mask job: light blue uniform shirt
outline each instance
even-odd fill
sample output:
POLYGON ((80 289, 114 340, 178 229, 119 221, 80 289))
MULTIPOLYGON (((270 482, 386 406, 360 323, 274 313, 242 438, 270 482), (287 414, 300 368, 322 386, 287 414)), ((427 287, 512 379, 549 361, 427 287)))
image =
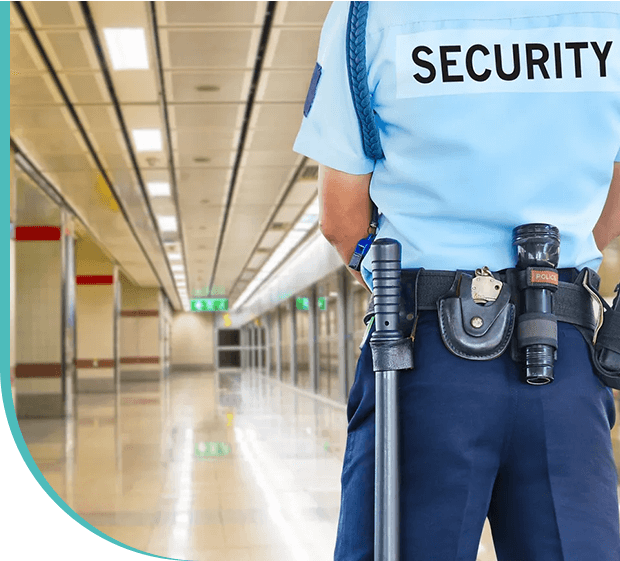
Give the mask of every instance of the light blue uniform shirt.
MULTIPOLYGON (((373 173, 369 194, 381 212, 377 238, 396 238, 402 245, 402 267, 468 271, 485 265, 495 271, 515 266, 511 233, 515 226, 539 221, 557 226, 562 234, 559 267, 598 268, 602 259, 591 233, 605 203, 615 162, 620 160, 620 2, 370 2, 366 38, 368 82, 385 159, 375 161, 366 157, 350 92, 345 56, 349 2, 333 2, 322 31, 318 57, 321 72, 309 111, 304 119, 293 149, 331 168, 354 174, 373 173)), ((362 263, 362 273, 369 287, 372 281, 368 256, 362 263)))

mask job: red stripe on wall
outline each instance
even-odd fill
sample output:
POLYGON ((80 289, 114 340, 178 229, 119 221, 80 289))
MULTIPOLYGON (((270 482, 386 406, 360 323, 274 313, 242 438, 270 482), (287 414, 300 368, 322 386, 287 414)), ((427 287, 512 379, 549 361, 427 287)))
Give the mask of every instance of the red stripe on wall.
POLYGON ((15 229, 15 241, 59 241, 61 238, 61 231, 60 227, 52 226, 17 226, 15 229))
POLYGON ((159 311, 157 310, 121 310, 121 317, 159 317, 159 311))
POLYGON ((114 359, 98 359, 96 367, 94 364, 94 359, 76 359, 75 364, 76 368, 110 368, 114 367, 114 359))
POLYGON ((151 356, 149 357, 121 357, 120 361, 122 365, 123 364, 159 364, 160 360, 159 356, 151 356))
POLYGON ((23 363, 15 365, 15 374, 16 378, 60 378, 62 371, 60 363, 23 363))
POLYGON ((76 275, 76 285, 112 285, 114 281, 113 275, 76 275))

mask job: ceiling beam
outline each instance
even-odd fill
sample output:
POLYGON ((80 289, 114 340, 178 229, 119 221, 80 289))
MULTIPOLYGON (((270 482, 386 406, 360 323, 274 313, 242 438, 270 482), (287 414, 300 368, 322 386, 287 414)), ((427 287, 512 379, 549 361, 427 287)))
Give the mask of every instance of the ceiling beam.
POLYGON ((257 89, 263 65, 265 53, 269 38, 277 3, 276 1, 268 2, 255 61, 253 73, 241 131, 231 178, 227 194, 223 217, 220 224, 212 272, 208 286, 210 294, 212 291, 227 225, 232 200, 243 153, 257 89))

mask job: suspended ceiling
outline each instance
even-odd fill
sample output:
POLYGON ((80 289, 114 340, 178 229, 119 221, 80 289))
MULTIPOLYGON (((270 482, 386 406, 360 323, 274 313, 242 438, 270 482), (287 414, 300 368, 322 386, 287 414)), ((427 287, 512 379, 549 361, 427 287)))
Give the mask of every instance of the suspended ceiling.
POLYGON ((291 150, 302 116, 303 103, 315 60, 321 26, 330 2, 18 2, 11 5, 11 137, 17 147, 66 200, 91 233, 136 284, 144 286, 162 286, 177 309, 180 305, 166 251, 183 251, 189 293, 211 286, 224 290, 233 303, 316 194, 316 175, 300 168, 311 165, 291 150), (148 47, 149 68, 145 70, 113 70, 103 28, 145 28, 148 47), (160 129, 164 141, 161 151, 137 152, 131 131, 135 129, 160 129), (151 198, 144 186, 153 181, 170 183, 177 196, 151 198), (175 215, 181 220, 177 234, 158 231, 158 215, 175 215), (255 64, 263 37, 268 36, 260 64, 255 64), (102 47, 102 58, 97 57, 97 41, 102 47), (251 116, 243 136, 245 115, 251 116), (252 92, 252 77, 259 77, 252 92))
MULTIPOLYGON (((213 286, 235 301, 316 194, 315 165, 291 151, 302 115, 302 107, 315 60, 321 26, 331 2, 96 2, 13 2, 11 8, 11 139, 32 165, 62 194, 84 225, 79 231, 96 241, 136 285, 162 287, 177 310, 182 306, 166 253, 182 251, 189 295, 213 286), (115 71, 110 64, 103 28, 138 27, 146 29, 149 69, 115 71), (141 128, 160 129, 164 141, 161 151, 137 152, 130 131, 141 128), (151 181, 169 182, 177 196, 150 198, 144 186, 151 181), (176 235, 158 231, 157 215, 175 215, 181 220, 176 235), (264 52, 260 48, 264 32, 269 31, 264 52), (251 89, 254 75, 258 77, 255 90, 251 89), (103 48, 97 57, 97 40, 103 48)), ((610 294, 620 273, 620 239, 609 246, 601 272, 606 292, 610 294)), ((42 219, 30 215, 33 224, 42 219)))

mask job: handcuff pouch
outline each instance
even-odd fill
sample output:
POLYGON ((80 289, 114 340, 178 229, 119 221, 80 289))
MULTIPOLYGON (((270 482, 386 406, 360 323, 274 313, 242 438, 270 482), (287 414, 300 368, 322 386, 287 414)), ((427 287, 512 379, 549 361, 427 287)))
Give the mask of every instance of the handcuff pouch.
POLYGON ((472 277, 465 272, 457 272, 452 286, 449 292, 437 301, 441 337, 447 349, 457 356, 470 360, 491 360, 501 355, 508 346, 514 330, 515 320, 515 306, 510 301, 510 286, 505 282, 496 300, 482 305, 474 302, 471 289, 472 277))

